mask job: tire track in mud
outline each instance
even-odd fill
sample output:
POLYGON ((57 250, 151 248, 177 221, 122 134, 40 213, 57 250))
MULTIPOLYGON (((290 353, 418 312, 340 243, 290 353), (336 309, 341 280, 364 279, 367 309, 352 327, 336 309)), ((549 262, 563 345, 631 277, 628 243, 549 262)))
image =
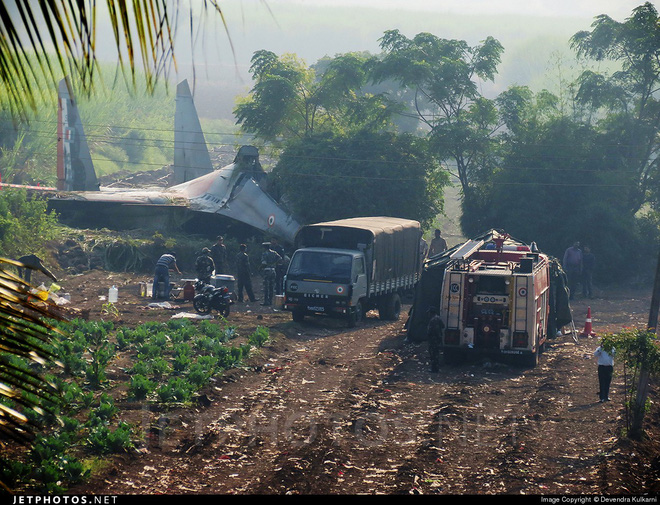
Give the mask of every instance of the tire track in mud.
POLYGON ((597 404, 592 384, 583 377, 594 378, 588 367, 594 364, 584 360, 584 350, 569 344, 560 344, 543 355, 540 367, 517 371, 497 366, 499 373, 472 367, 474 380, 468 382, 458 377, 464 370, 456 369, 456 376, 445 374, 439 380, 440 402, 434 406, 434 419, 427 427, 427 441, 418 445, 417 452, 402 469, 401 475, 408 478, 407 492, 416 493, 483 494, 535 494, 603 492, 602 471, 603 460, 602 451, 611 443, 616 421, 616 406, 597 404), (588 394, 594 394, 592 403, 588 394))
POLYGON ((535 369, 522 369, 484 361, 458 366, 443 366, 438 374, 429 373, 426 345, 405 343, 400 323, 385 323, 371 318, 356 331, 338 331, 311 323, 285 325, 286 333, 269 361, 257 370, 216 385, 212 405, 178 421, 184 428, 183 437, 175 438, 140 459, 143 471, 130 470, 130 483, 120 474, 105 481, 104 493, 129 488, 139 493, 334 494, 502 494, 579 493, 602 490, 603 457, 592 445, 605 442, 615 422, 614 405, 597 405, 593 385, 585 377, 593 378, 592 363, 584 359, 591 343, 554 342, 535 369), (605 408, 611 424, 594 424, 605 408))
MULTIPOLYGON (((247 395, 233 413, 233 421, 227 416, 217 421, 211 429, 222 433, 218 447, 232 448, 231 460, 237 465, 227 465, 226 476, 237 475, 240 479, 240 485, 230 488, 214 488, 212 492, 233 492, 241 494, 332 493, 341 491, 342 474, 352 469, 351 458, 347 456, 345 439, 356 426, 369 430, 362 420, 354 418, 352 411, 369 397, 369 392, 378 386, 381 370, 391 368, 395 354, 380 351, 381 335, 396 332, 397 323, 386 324, 370 322, 366 328, 291 343, 291 358, 285 365, 264 369, 272 376, 247 395), (236 431, 233 442, 226 437, 228 427, 236 431)), ((223 476, 218 475, 214 482, 221 482, 223 476)))

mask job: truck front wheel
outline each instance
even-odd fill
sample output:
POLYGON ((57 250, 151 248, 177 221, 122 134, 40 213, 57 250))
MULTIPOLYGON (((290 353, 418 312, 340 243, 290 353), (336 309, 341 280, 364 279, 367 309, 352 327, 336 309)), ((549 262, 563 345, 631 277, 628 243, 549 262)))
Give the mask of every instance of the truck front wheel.
POLYGON ((357 302, 353 311, 348 313, 348 327, 352 328, 356 326, 362 319, 363 315, 363 311, 361 302, 357 302))
POLYGON ((304 310, 299 309, 295 309, 293 310, 292 311, 292 318, 294 322, 303 322, 305 317, 305 315, 304 310))

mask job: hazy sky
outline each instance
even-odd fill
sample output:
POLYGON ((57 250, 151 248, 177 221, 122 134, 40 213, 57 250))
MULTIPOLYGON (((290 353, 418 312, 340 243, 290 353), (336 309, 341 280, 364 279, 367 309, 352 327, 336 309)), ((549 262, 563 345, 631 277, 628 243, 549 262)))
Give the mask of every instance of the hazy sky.
POLYGON ((457 14, 503 14, 507 13, 540 16, 557 16, 586 17, 590 19, 601 13, 606 13, 617 20, 621 20, 630 15, 632 9, 644 3, 640 0, 461 0, 311 0, 271 0, 267 2, 274 8, 280 3, 297 3, 303 6, 325 5, 344 6, 366 6, 380 8, 414 10, 425 10, 437 12, 449 12, 457 14))

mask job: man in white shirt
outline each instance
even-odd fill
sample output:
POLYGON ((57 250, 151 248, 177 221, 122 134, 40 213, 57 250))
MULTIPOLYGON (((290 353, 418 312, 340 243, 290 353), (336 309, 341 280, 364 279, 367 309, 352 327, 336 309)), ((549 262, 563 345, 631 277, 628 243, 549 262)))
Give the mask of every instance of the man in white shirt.
POLYGON ((598 360, 598 364, 599 394, 600 402, 610 401, 609 395, 609 391, 613 373, 613 369, 614 359, 613 361, 614 348, 608 353, 601 345, 595 350, 594 354, 598 360))

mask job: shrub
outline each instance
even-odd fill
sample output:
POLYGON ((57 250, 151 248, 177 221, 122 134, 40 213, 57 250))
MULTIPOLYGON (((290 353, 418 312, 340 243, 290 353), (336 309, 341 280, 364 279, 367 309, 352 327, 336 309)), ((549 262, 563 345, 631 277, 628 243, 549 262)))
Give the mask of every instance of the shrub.
POLYGON ((87 440, 89 445, 96 451, 102 454, 120 452, 132 446, 130 425, 122 421, 114 431, 104 425, 98 426, 91 430, 87 440))
POLYGON ((194 363, 190 368, 187 374, 187 378, 191 385, 195 386, 199 388, 203 387, 208 381, 212 374, 207 370, 199 363, 194 363))
POLYGON ((45 243, 55 238, 58 227, 57 219, 54 212, 47 213, 47 201, 28 195, 26 191, 21 189, 4 189, 0 194, 0 255, 11 258, 17 258, 29 251, 40 256, 45 256, 45 243))
POLYGON ((248 342, 252 345, 256 347, 261 347, 268 341, 269 337, 269 332, 268 328, 264 327, 258 326, 256 330, 248 338, 248 342))
POLYGON ((145 399, 150 392, 155 388, 155 383, 149 380, 143 375, 136 375, 131 378, 128 392, 130 397, 140 400, 145 399))
POLYGON ((130 374, 135 375, 142 375, 144 376, 150 373, 150 368, 147 364, 147 363, 141 360, 138 360, 129 371, 130 374))
POLYGON ((184 379, 179 377, 174 377, 169 380, 167 384, 164 385, 157 391, 158 395, 162 401, 167 403, 172 402, 186 402, 191 398, 193 390, 192 386, 184 379))
POLYGON ((161 358, 156 358, 151 364, 151 373, 154 378, 159 378, 170 372, 171 368, 169 364, 165 359, 161 358))

